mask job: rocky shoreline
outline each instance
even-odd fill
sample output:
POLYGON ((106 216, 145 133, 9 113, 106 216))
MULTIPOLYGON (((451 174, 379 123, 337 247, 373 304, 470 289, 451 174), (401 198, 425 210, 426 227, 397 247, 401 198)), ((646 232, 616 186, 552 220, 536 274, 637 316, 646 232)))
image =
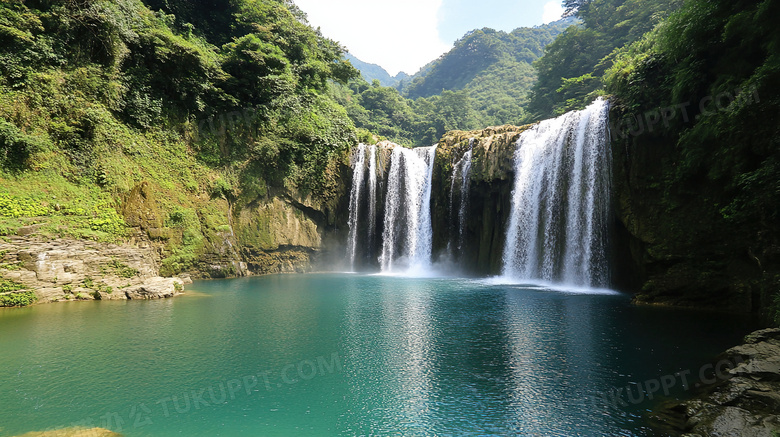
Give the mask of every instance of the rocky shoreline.
POLYGON ((112 300, 169 298, 183 293, 184 285, 192 282, 188 275, 173 277, 160 277, 159 272, 159 256, 152 245, 143 243, 119 245, 81 240, 43 240, 25 236, 9 236, 0 241, 0 279, 18 289, 9 293, 33 292, 40 303, 80 300, 112 300))
POLYGON ((122 435, 103 428, 90 428, 74 427, 72 428, 67 428, 63 429, 37 432, 30 432, 23 434, 17 437, 122 437, 122 435))
POLYGON ((719 381, 702 389, 692 399, 663 405, 650 416, 650 420, 662 431, 672 435, 681 435, 686 437, 707 436, 772 437, 780 436, 780 328, 770 328, 753 332, 745 337, 745 343, 727 350, 720 358, 719 363, 731 363, 735 364, 721 367, 715 365, 713 379, 719 381))

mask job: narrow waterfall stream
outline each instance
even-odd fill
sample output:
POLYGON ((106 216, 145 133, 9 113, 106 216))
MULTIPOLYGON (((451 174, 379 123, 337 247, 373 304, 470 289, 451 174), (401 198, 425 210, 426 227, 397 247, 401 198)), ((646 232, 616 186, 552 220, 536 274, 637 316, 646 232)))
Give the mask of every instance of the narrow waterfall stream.
POLYGON ((457 250, 458 252, 463 249, 465 238, 465 233, 470 181, 470 175, 472 154, 472 150, 474 139, 469 139, 469 148, 457 162, 453 166, 453 170, 451 180, 449 204, 452 223, 454 230, 449 249, 450 254, 457 250), (458 207, 455 206, 457 200, 458 207))
POLYGON ((376 145, 366 146, 368 157, 368 218, 367 241, 367 249, 369 253, 373 252, 376 242, 376 237, 377 203, 378 188, 377 167, 377 149, 376 145))
POLYGON ((365 173, 365 162, 367 145, 363 144, 359 144, 354 155, 353 174, 352 184, 350 193, 349 212, 348 256, 351 268, 354 272, 359 237, 358 223, 360 208, 361 191, 363 187, 363 181, 365 173))

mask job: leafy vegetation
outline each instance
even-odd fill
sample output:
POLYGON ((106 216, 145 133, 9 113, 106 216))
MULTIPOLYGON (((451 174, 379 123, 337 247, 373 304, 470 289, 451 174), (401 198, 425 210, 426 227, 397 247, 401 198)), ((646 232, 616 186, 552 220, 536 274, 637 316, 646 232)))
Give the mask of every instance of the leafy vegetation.
POLYGON ((569 27, 551 44, 546 47, 544 55, 534 63, 539 79, 533 84, 530 101, 527 109, 530 114, 530 119, 537 120, 559 115, 570 110, 582 108, 603 92, 602 76, 612 63, 611 53, 616 49, 638 40, 681 4, 681 0, 564 0, 564 6, 568 12, 580 18, 583 24, 569 27))
POLYGON ((394 88, 380 86, 378 80, 369 85, 361 81, 350 82, 351 89, 344 87, 334 90, 334 98, 346 107, 347 112, 354 122, 356 126, 403 145, 412 146, 430 145, 438 141, 446 130, 459 129, 476 129, 483 123, 474 107, 473 102, 464 91, 443 91, 441 95, 414 100, 406 99, 394 88))
POLYGON ((706 235, 698 241, 709 241, 708 235, 720 235, 715 250, 734 253, 733 258, 749 260, 759 272, 749 282, 741 278, 744 287, 753 289, 762 309, 776 319, 780 305, 777 298, 779 267, 776 256, 780 232, 780 122, 780 31, 774 22, 780 11, 780 4, 770 1, 711 2, 703 0, 686 0, 680 9, 639 40, 613 52, 611 62, 602 79, 607 91, 615 95, 613 112, 616 116, 614 138, 626 148, 639 148, 649 144, 670 145, 664 158, 668 164, 660 171, 657 181, 660 193, 656 203, 670 215, 668 231, 673 241, 690 241, 695 229, 706 235), (695 221, 684 215, 689 208, 695 215, 695 221), (636 127, 633 136, 626 126, 636 127))
POLYGON ((0 307, 20 307, 29 305, 33 303, 37 300, 37 297, 33 291, 18 291, 26 289, 24 285, 15 281, 0 277, 0 307))
POLYGON ((86 238, 102 241, 122 241, 139 227, 163 243, 168 274, 192 266, 229 222, 227 202, 248 203, 268 195, 270 189, 290 188, 326 199, 334 195, 333 165, 357 140, 357 132, 345 109, 333 100, 329 89, 359 76, 356 70, 342 58, 343 49, 307 25, 303 13, 287 0, 249 0, 204 2, 117 0, 53 2, 12 0, 0 6, 0 234, 16 234, 21 227, 47 238, 86 238), (184 227, 165 219, 175 207, 190 211, 184 227))
POLYGON ((0 294, 0 307, 22 307, 30 305, 34 303, 38 299, 34 292, 30 291, 24 292, 16 292, 12 293, 0 294))
POLYGON ((0 293, 11 292, 24 289, 24 286, 21 284, 12 280, 0 278, 0 293))
POLYGON ((696 183, 703 178, 715 182, 724 189, 731 201, 721 206, 721 215, 736 225, 758 223, 767 229, 762 238, 772 241, 778 237, 776 224, 780 218, 780 136, 778 132, 780 101, 775 93, 780 87, 780 34, 772 20, 780 10, 777 4, 767 0, 762 2, 737 2, 718 4, 697 0, 688 0, 682 9, 640 41, 615 53, 615 63, 606 73, 607 89, 619 96, 622 110, 632 112, 671 107, 686 103, 686 116, 669 117, 664 134, 677 138, 680 160, 672 175, 675 181, 696 183))
POLYGON ((51 211, 47 207, 42 205, 41 202, 28 197, 23 197, 19 198, 4 193, 0 193, 0 216, 5 217, 11 217, 15 218, 22 217, 35 217, 48 215, 51 211))
POLYGON ((112 259, 110 263, 105 267, 101 267, 101 271, 104 273, 111 273, 115 274, 120 277, 125 278, 132 278, 138 275, 140 273, 137 269, 130 267, 116 259, 112 259))
POLYGON ((0 165, 8 173, 63 165, 74 181, 111 187, 119 182, 103 158, 116 146, 126 158, 137 154, 132 145, 146 141, 157 147, 161 138, 148 138, 136 129, 151 130, 199 150, 206 164, 223 164, 254 158, 253 144, 284 138, 278 158, 285 177, 314 189, 319 188, 313 162, 356 141, 349 119, 328 101, 325 93, 331 80, 345 82, 358 74, 342 57, 342 48, 312 31, 292 3, 281 1, 254 1, 224 2, 225 10, 215 14, 214 9, 185 6, 183 2, 149 2, 155 13, 138 0, 125 0, 117 2, 5 2, 2 7, 3 73, 1 90, 4 104, 0 111, 0 165), (245 108, 263 108, 220 132, 194 131, 198 121, 245 108), (291 126, 287 121, 312 118, 312 125, 291 126))

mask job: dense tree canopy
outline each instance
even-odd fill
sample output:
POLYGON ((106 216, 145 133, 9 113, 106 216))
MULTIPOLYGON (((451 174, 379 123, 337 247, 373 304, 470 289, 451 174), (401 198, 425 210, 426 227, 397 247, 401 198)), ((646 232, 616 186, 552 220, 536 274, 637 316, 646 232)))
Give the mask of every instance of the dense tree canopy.
POLYGON ((568 110, 581 108, 591 101, 602 88, 601 77, 611 61, 608 55, 615 49, 639 39, 679 5, 681 0, 564 0, 566 11, 582 19, 582 24, 570 27, 551 44, 546 47, 545 53, 534 65, 538 73, 538 80, 533 84, 531 100, 527 108, 535 120, 562 114, 568 110))

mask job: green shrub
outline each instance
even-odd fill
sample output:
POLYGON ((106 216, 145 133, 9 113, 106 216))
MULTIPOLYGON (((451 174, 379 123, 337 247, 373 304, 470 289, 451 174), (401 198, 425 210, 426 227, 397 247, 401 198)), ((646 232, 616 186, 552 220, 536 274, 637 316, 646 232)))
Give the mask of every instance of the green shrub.
POLYGON ((0 263, 0 269, 13 270, 11 271, 21 270, 22 268, 22 264, 21 262, 17 262, 15 263, 0 263))
POLYGON ((235 189, 231 185, 231 184, 221 177, 214 180, 211 185, 210 190, 213 197, 220 197, 230 199, 235 197, 235 189))
POLYGON ((125 235, 127 231, 127 226, 124 220, 116 211, 116 210, 110 207, 105 207, 97 211, 97 216, 89 220, 90 228, 95 231, 99 231, 114 235, 125 235))
POLYGON ((8 122, 4 119, 0 117, 0 168, 4 168, 17 171, 26 169, 28 166, 28 162, 32 155, 48 150, 50 146, 47 141, 36 136, 27 135, 13 124, 8 122))
POLYGON ((11 217, 15 218, 22 217, 33 217, 46 216, 50 214, 50 210, 47 206, 43 206, 40 202, 28 197, 20 197, 12 196, 6 193, 0 193, 0 217, 11 217))
MULTIPOLYGON (((136 269, 132 268, 116 259, 112 259, 112 260, 109 264, 109 266, 117 276, 124 278, 131 278, 137 276, 140 272, 136 269)), ((101 269, 105 274, 107 269, 101 269)))
POLYGON ((30 305, 37 300, 37 296, 31 291, 24 292, 20 292, 4 294, 0 295, 0 307, 22 307, 30 305))
POLYGON ((84 286, 87 288, 93 288, 94 286, 94 282, 92 278, 90 277, 85 277, 83 281, 84 286))
POLYGON ((376 142, 373 134, 368 130, 363 128, 359 128, 356 130, 358 142, 366 144, 375 144, 376 142))
POLYGON ((19 283, 12 280, 4 279, 0 278, 0 293, 4 293, 9 292, 20 290, 25 288, 24 285, 19 283))
POLYGON ((71 284, 67 284, 62 287, 63 292, 67 294, 67 293, 71 293, 73 289, 73 287, 71 284))

